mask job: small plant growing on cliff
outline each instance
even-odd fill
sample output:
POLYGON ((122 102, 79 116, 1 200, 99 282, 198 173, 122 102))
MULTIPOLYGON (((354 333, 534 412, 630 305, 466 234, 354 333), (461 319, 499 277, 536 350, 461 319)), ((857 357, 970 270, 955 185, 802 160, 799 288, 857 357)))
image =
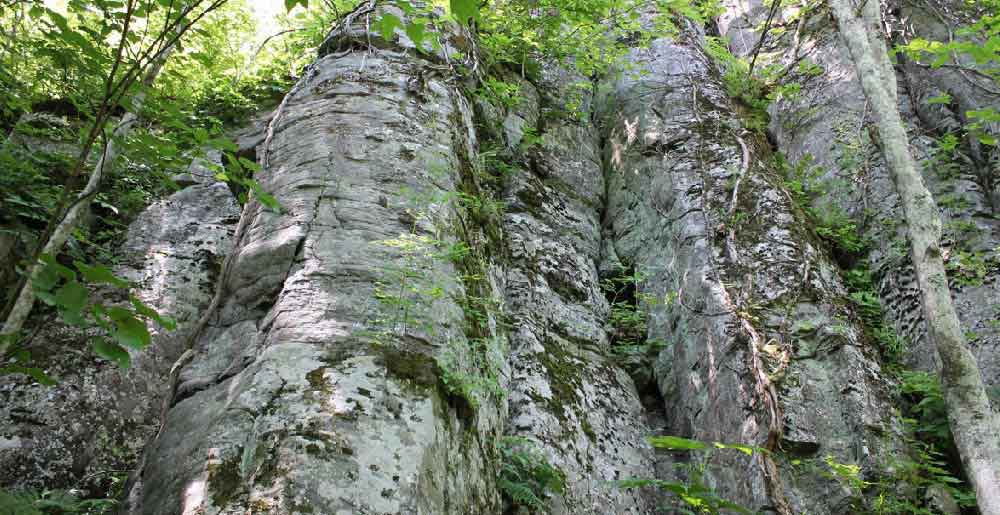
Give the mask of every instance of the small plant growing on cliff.
POLYGON ((612 341, 612 346, 632 346, 644 343, 647 336, 647 313, 650 308, 658 303, 658 299, 652 294, 641 291, 641 284, 646 278, 646 274, 640 270, 622 267, 618 275, 601 281, 601 286, 610 305, 609 321, 613 330, 612 341))
MULTIPOLYGON (((505 393, 500 387, 499 378, 504 360, 506 340, 499 331, 503 328, 500 305, 489 293, 490 287, 486 272, 488 264, 474 238, 483 236, 469 233, 470 219, 482 225, 502 215, 503 204, 482 193, 472 194, 463 189, 447 191, 417 191, 402 189, 399 197, 410 206, 407 213, 412 219, 411 232, 377 242, 378 246, 393 257, 396 261, 382 269, 382 277, 376 281, 373 296, 379 307, 370 320, 371 329, 360 331, 382 345, 394 346, 400 337, 434 338, 443 336, 447 339, 443 349, 434 357, 440 382, 449 395, 475 410, 485 401, 504 398, 505 393), (442 333, 435 306, 451 300, 462 309, 464 338, 442 333), (458 268, 462 287, 447 278, 445 269, 458 268), (458 219, 455 238, 449 238, 444 228, 454 223, 458 219), (421 234, 421 221, 435 227, 433 234, 421 234)), ((445 177, 449 169, 437 164, 427 168, 432 177, 445 177)))
POLYGON ((402 234, 398 237, 380 241, 379 245, 388 251, 398 254, 399 263, 384 267, 385 278, 376 282, 374 296, 383 310, 375 322, 379 329, 375 335, 384 338, 405 335, 414 329, 434 333, 434 323, 427 316, 433 303, 445 297, 444 285, 436 278, 435 265, 459 250, 427 235, 402 234))
POLYGON ((969 286, 980 286, 991 273, 997 268, 996 259, 981 252, 958 250, 951 254, 945 264, 952 287, 969 286))
POLYGON ((493 105, 509 109, 517 106, 522 100, 519 84, 510 83, 494 77, 487 77, 477 91, 476 95, 493 105))
POLYGON ((906 350, 906 341, 896 333, 895 329, 885 322, 884 311, 880 298, 870 271, 867 267, 862 265, 851 269, 844 272, 844 280, 849 292, 848 297, 862 321, 866 336, 877 346, 883 358, 885 365, 892 369, 897 369, 900 365, 903 355, 906 350))
POLYGON ((854 464, 838 462, 832 455, 826 455, 823 460, 827 467, 826 476, 840 483, 850 490, 854 495, 860 497, 864 489, 871 484, 861 477, 861 470, 860 466, 854 464))
POLYGON ((938 495, 950 496, 961 508, 971 508, 976 505, 975 496, 957 471, 961 467, 948 456, 955 456, 954 442, 948 425, 946 405, 940 384, 936 377, 925 372, 904 371, 900 375, 900 391, 904 400, 904 422, 907 433, 905 440, 909 452, 891 461, 893 474, 874 483, 878 494, 872 505, 872 512, 879 514, 911 513, 932 515, 939 512, 928 505, 929 494, 936 491, 938 495), (900 485, 905 485, 901 492, 900 485))
POLYGON ((830 199, 831 195, 844 189, 832 181, 821 179, 823 169, 813 164, 812 156, 807 155, 794 164, 788 162, 781 153, 775 153, 774 166, 784 177, 784 187, 789 193, 795 205, 805 213, 818 236, 829 243, 838 255, 853 256, 863 253, 868 247, 869 243, 862 235, 855 221, 834 201, 830 199))
POLYGON ((54 490, 36 491, 32 490, 28 491, 13 492, 0 489, 0 513, 7 515, 29 515, 64 514, 69 513, 93 515, 114 513, 118 502, 113 499, 80 499, 74 491, 54 490))
POLYGON ((673 293, 661 297, 642 290, 642 283, 646 280, 647 273, 622 266, 617 275, 601 280, 601 287, 610 306, 610 312, 608 317, 610 344, 613 359, 635 377, 637 373, 643 376, 652 358, 668 345, 664 340, 648 338, 648 314, 654 307, 673 302, 673 293))
POLYGON ((716 515, 724 512, 751 513, 748 509, 720 497, 705 481, 705 464, 709 453, 724 449, 735 450, 751 456, 756 452, 762 452, 760 448, 738 444, 709 443, 680 437, 667 435, 648 438, 650 442, 655 448, 677 453, 697 453, 691 463, 680 463, 676 465, 687 478, 685 482, 642 478, 628 479, 617 483, 624 488, 636 488, 653 487, 658 488, 672 495, 675 502, 669 507, 681 513, 716 515))
POLYGON ((524 508, 532 512, 548 513, 548 499, 563 492, 565 488, 565 475, 561 470, 549 463, 528 438, 508 436, 499 439, 497 446, 502 461, 498 485, 506 501, 516 508, 524 508))
POLYGON ((469 339, 466 343, 467 348, 457 348, 458 346, 451 344, 438 360, 441 371, 441 381, 450 393, 464 398, 473 409, 478 409, 485 398, 505 398, 506 392, 502 389, 500 384, 506 340, 498 336, 469 339), (465 356, 468 363, 464 368, 459 356, 465 356))
MULTIPOLYGON (((113 362, 126 370, 130 364, 130 355, 127 349, 140 350, 149 345, 152 340, 148 325, 154 322, 167 331, 175 329, 177 324, 170 318, 163 316, 136 297, 127 293, 132 284, 116 276, 107 268, 96 265, 92 266, 80 261, 74 261, 75 270, 60 263, 53 257, 43 254, 39 260, 44 265, 36 275, 32 285, 35 296, 44 303, 55 308, 63 322, 76 327, 101 329, 102 334, 92 339, 92 350, 100 357, 113 362), (107 305, 102 302, 93 300, 88 286, 99 286, 124 292, 129 300, 128 304, 107 305)), ((14 345, 8 349, 12 361, 0 368, 0 374, 18 373, 27 375, 44 385, 54 385, 55 381, 40 369, 30 366, 31 357, 28 349, 16 347, 16 337, 4 335, 9 337, 14 345)))

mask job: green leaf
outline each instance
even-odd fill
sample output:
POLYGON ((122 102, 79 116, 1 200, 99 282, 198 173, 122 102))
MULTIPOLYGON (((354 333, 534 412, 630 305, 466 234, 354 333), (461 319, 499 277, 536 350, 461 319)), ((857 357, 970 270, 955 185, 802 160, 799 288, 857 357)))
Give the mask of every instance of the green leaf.
POLYGON ((398 0, 394 2, 395 6, 400 8, 406 15, 413 14, 416 10, 414 7, 409 1, 405 0, 398 0))
MULTIPOLYGON (((81 313, 86 306, 89 295, 86 287, 76 281, 70 281, 57 290, 56 294, 46 299, 59 308, 59 314, 67 324, 83 327, 87 322, 81 313)), ((40 295, 40 297, 48 297, 47 293, 40 295)))
POLYGON ((112 342, 106 340, 102 338, 97 340, 93 344, 93 351, 99 356, 115 363, 123 369, 128 369, 130 365, 130 356, 127 350, 120 346, 112 342))
POLYGON ((82 312, 64 311, 59 311, 60 315, 63 319, 63 321, 69 325, 80 327, 87 327, 87 321, 82 312))
POLYGON ((108 269, 100 265, 96 265, 92 267, 78 260, 73 262, 75 266, 81 273, 85 280, 93 284, 107 284, 119 288, 127 288, 131 285, 129 282, 116 276, 108 269))
POLYGON ((111 306, 113 307, 107 308, 105 312, 109 318, 115 321, 126 319, 134 316, 132 311, 122 307, 116 306, 111 306))
POLYGON ((304 8, 308 8, 308 0, 285 0, 286 11, 290 11, 298 5, 302 5, 304 8))
MULTIPOLYGON (((112 333, 112 337, 119 343, 124 346, 136 349, 143 349, 151 343, 151 337, 145 324, 130 313, 126 316, 122 317, 111 315, 115 322, 115 329, 112 333)), ((117 308, 111 308, 110 312, 117 308)))
POLYGON ((374 27, 386 41, 390 41, 394 34, 395 29, 402 26, 400 19, 396 16, 387 12, 381 16, 376 22, 374 27))
POLYGON ((52 291, 61 279, 75 282, 76 277, 74 272, 68 268, 56 262, 51 256, 44 255, 39 259, 45 264, 35 275, 32 281, 32 288, 37 298, 48 305, 56 306, 59 302, 52 291))
POLYGON ((740 451, 749 456, 752 456, 754 452, 757 448, 750 446, 743 445, 739 444, 725 444, 716 442, 712 445, 719 449, 732 449, 740 451))
POLYGON ((426 23, 418 20, 406 25, 405 31, 407 35, 414 43, 418 49, 422 50, 423 48, 422 42, 426 36, 426 23))
POLYGON ((478 0, 450 0, 450 9, 458 21, 464 25, 468 25, 470 19, 476 22, 479 18, 479 13, 478 0))
POLYGON ((657 436, 648 438, 649 442, 655 447, 664 449, 675 450, 695 450, 704 449, 709 446, 703 442, 683 438, 674 436, 657 436))
POLYGON ((41 368, 33 367, 27 367, 16 365, 12 365, 0 368, 0 375, 17 374, 23 374, 31 377, 40 384, 47 386, 53 386, 57 384, 57 381, 46 374, 41 368))
POLYGON ((72 281, 65 284, 56 291, 54 298, 58 307, 66 310, 79 312, 86 304, 88 293, 85 287, 76 281, 72 281))
POLYGON ((95 322, 98 326, 109 332, 112 330, 111 323, 108 318, 107 311, 102 304, 96 303, 90 308, 95 322))
POLYGON ((254 196, 261 204, 275 212, 283 212, 280 204, 275 197, 264 191, 256 180, 251 179, 245 182, 253 192, 254 196))
POLYGON ((262 168, 259 164, 243 157, 239 157, 238 162, 243 169, 248 170, 253 173, 261 172, 262 168))
POLYGON ((43 254, 39 258, 45 265, 32 281, 36 289, 51 290, 60 278, 70 281, 75 280, 76 276, 72 270, 60 264, 51 256, 47 254, 43 254))
POLYGON ((68 22, 65 17, 58 13, 52 10, 46 9, 46 13, 51 21, 62 31, 68 31, 69 29, 68 22))
POLYGON ((171 331, 176 329, 176 323, 171 317, 163 317, 155 310, 142 302, 141 300, 134 296, 130 296, 130 300, 135 309, 136 312, 157 322, 163 328, 171 331))
POLYGON ((191 135, 196 144, 201 145, 205 145, 209 139, 209 135, 207 130, 201 127, 196 127, 191 131, 191 135))
POLYGON ((949 60, 949 56, 946 54, 940 54, 931 64, 931 68, 936 69, 947 63, 949 60))
POLYGON ((740 513, 749 514, 753 513, 748 509, 738 504, 725 500, 726 499, 717 498, 715 500, 719 507, 728 509, 740 513))
POLYGON ((980 110, 972 110, 966 111, 966 116, 971 119, 974 119, 981 122, 1000 122, 1000 112, 993 108, 987 108, 980 110))
POLYGON ((631 479, 620 480, 615 482, 616 485, 622 488, 628 489, 637 488, 641 488, 649 486, 655 486, 657 480, 645 478, 629 478, 631 479))
POLYGON ((32 281, 32 288, 37 295, 51 291, 59 281, 60 277, 52 267, 46 265, 36 274, 32 281))
POLYGON ((265 206, 273 211, 281 213, 281 207, 279 203, 276 198, 269 194, 261 190, 255 192, 257 199, 265 206))
POLYGON ((942 93, 942 94, 932 97, 926 100, 926 104, 949 104, 951 101, 951 96, 946 93, 942 93))
POLYGON ((221 137, 210 139, 207 143, 210 147, 221 151, 234 153, 238 152, 239 148, 237 144, 231 140, 227 138, 221 137))

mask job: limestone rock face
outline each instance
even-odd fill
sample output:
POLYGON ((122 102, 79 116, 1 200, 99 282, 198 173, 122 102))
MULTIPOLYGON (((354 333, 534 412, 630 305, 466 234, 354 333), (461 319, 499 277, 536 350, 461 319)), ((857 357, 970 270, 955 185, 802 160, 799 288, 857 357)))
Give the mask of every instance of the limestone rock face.
MULTIPOLYGON (((649 490, 620 488, 616 481, 634 478, 688 481, 699 463, 655 452, 646 437, 665 434, 766 449, 767 453, 718 448, 706 454, 705 481, 723 497, 753 510, 837 515, 855 510, 856 493, 823 474, 822 459, 859 465, 862 480, 884 478, 902 444, 900 423, 877 355, 847 297, 839 263, 807 225, 775 166, 770 141, 741 128, 741 111, 704 51, 704 35, 692 29, 628 54, 632 66, 565 108, 581 78, 552 65, 531 79, 510 73, 522 100, 512 106, 491 105, 475 94, 475 76, 445 51, 465 48, 472 36, 441 28, 441 51, 419 52, 400 30, 389 40, 367 31, 365 5, 347 17, 276 111, 235 137, 243 156, 255 156, 264 169, 256 178, 281 206, 274 211, 253 200, 241 208, 199 161, 181 191, 150 206, 131 229, 120 273, 137 282, 142 299, 181 321, 181 330, 158 337, 126 376, 83 353, 50 357, 49 369, 63 380, 52 390, 6 375, 0 381, 0 485, 72 487, 96 471, 135 467, 124 512, 135 514, 524 514, 510 496, 511 452, 532 452, 558 470, 563 484, 543 499, 553 514, 652 514, 669 499, 649 490), (222 297, 173 384, 167 384, 170 370, 217 289, 222 297), (623 328, 623 304, 645 313, 623 328), (164 420, 159 419, 163 396, 175 388, 164 420)), ((822 76, 802 76, 803 95, 773 105, 770 136, 791 162, 811 157, 826 177, 857 185, 839 190, 829 199, 862 222, 877 245, 868 257, 895 325, 924 355, 917 297, 899 250, 894 197, 873 143, 864 137, 865 103, 835 32, 812 16, 801 23, 799 34, 767 45, 808 56, 826 69, 822 76)), ((956 285, 956 297, 990 381, 997 381, 992 301, 996 282, 988 277, 980 283, 956 285)), ((996 247, 990 203, 976 174, 934 182, 936 192, 955 191, 970 200, 944 209, 950 219, 970 221, 985 232, 976 249, 996 247)), ((902 66, 903 109, 913 123, 946 126, 955 115, 926 109, 911 99, 933 96, 950 82, 915 64, 902 66)), ((752 52, 764 3, 734 4, 719 28, 740 38, 735 51, 752 52)), ((53 343, 85 341, 54 326, 40 334, 53 343)), ((992 101, 964 88, 953 93, 969 106, 992 101)), ((915 132, 914 147, 929 152, 933 143, 915 132)))
POLYGON ((641 288, 658 301, 651 315, 649 338, 666 342, 655 363, 656 377, 668 411, 667 434, 690 434, 699 440, 744 443, 774 450, 773 458, 719 453, 712 460, 722 495, 755 510, 784 506, 796 513, 842 513, 850 507, 849 493, 819 475, 795 471, 792 462, 828 455, 862 466, 866 474, 879 475, 895 445, 898 422, 891 416, 888 391, 872 349, 865 348, 859 327, 843 303, 845 293, 837 269, 796 217, 789 197, 766 159, 766 145, 732 122, 734 109, 694 36, 674 42, 661 40, 629 57, 649 73, 619 80, 615 86, 616 108, 610 114, 607 233, 618 260, 648 276, 641 288))
MULTIPOLYGON (((926 338, 918 290, 909 261, 899 202, 877 146, 868 133, 871 117, 848 53, 824 11, 801 17, 796 30, 769 39, 764 47, 765 63, 768 59, 792 68, 787 80, 801 83, 801 94, 773 103, 769 131, 791 164, 805 160, 821 169, 821 179, 830 191, 820 202, 838 206, 852 217, 874 246, 866 258, 877 280, 880 296, 897 333, 909 344, 906 359, 910 365, 933 371, 937 366, 936 350, 926 338), (823 74, 809 74, 794 66, 799 57, 822 68, 823 74)), ((999 156, 973 138, 960 138, 955 153, 939 151, 938 139, 968 123, 965 112, 1000 104, 998 92, 978 75, 948 67, 934 68, 901 54, 896 69, 901 113, 911 135, 911 148, 923 169, 926 182, 941 210, 944 232, 943 237, 954 302, 986 381, 995 392, 1000 383, 1000 361, 996 358, 1000 337, 998 290, 1000 227, 995 183, 999 156), (927 101, 946 93, 952 100, 942 104, 927 101)), ((947 41, 959 2, 929 3, 903 0, 891 3, 886 22, 895 37, 893 43, 904 44, 915 37, 947 41)), ((721 25, 724 35, 757 40, 751 29, 767 16, 766 9, 750 8, 756 1, 727 1, 727 12, 743 13, 721 25)), ((734 44, 733 52, 747 56, 754 47, 734 44)), ((797 6, 779 13, 779 19, 797 16, 797 6)), ((987 125, 986 132, 996 133, 999 128, 987 125)))
MULTIPOLYGON (((655 506, 650 498, 613 487, 614 480, 654 476, 652 453, 644 438, 651 433, 635 386, 623 367, 615 360, 607 332, 609 307, 600 283, 598 268, 602 241, 601 213, 605 192, 599 134, 594 126, 573 121, 539 120, 544 110, 559 109, 572 78, 553 73, 542 86, 519 81, 520 90, 527 100, 507 114, 502 127, 540 127, 544 142, 515 154, 524 167, 510 173, 503 190, 504 211, 503 226, 509 258, 505 286, 506 315, 515 322, 510 334, 510 381, 508 434, 525 437, 539 444, 552 463, 567 474, 567 492, 551 504, 557 513, 652 513, 655 506)), ((518 144, 507 131, 507 141, 512 147, 518 144)))
MULTIPOLYGON (((456 200, 463 181, 470 180, 469 155, 475 143, 470 109, 452 76, 435 63, 399 49, 386 49, 370 56, 361 51, 329 54, 317 61, 288 97, 272 123, 273 139, 263 143, 265 170, 260 182, 283 206, 279 214, 252 203, 248 211, 250 222, 237 245, 233 269, 224 279, 224 299, 218 317, 197 344, 197 357, 183 374, 179 398, 169 414, 162 435, 151 443, 140 483, 133 489, 132 513, 267 513, 489 513, 499 509, 493 441, 501 426, 504 408, 493 393, 462 389, 461 377, 473 375, 475 346, 461 305, 472 301, 458 259, 449 259, 467 236, 456 200)), ((485 280, 484 296, 496 297, 485 280)))
MULTIPOLYGON (((58 350, 48 355, 35 354, 49 374, 59 380, 57 386, 48 387, 11 375, 0 376, 0 439, 0 483, 10 486, 41 488, 98 488, 108 480, 110 472, 131 469, 146 440, 156 432, 170 367, 183 351, 184 335, 210 301, 221 263, 230 250, 230 236, 239 217, 239 208, 225 183, 196 183, 150 205, 129 227, 128 237, 122 249, 122 264, 115 268, 114 273, 137 284, 134 294, 156 309, 175 318, 180 328, 173 333, 154 334, 154 343, 144 351, 132 354, 132 366, 126 373, 111 363, 96 359, 88 346, 93 336, 51 321, 42 324, 33 341, 46 343, 39 348, 58 350)), ((122 299, 106 298, 110 303, 122 299)))

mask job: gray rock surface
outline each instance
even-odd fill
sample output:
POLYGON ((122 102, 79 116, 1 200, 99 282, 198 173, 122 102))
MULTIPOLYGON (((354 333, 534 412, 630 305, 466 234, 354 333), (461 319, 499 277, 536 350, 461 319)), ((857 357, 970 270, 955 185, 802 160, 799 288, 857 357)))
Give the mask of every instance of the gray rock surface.
MULTIPOLYGON (((107 480, 134 467, 143 445, 156 431, 170 367, 183 351, 183 337, 213 295, 215 279, 224 256, 229 252, 231 234, 240 212, 226 184, 207 182, 187 187, 149 206, 129 227, 127 240, 121 249, 122 263, 114 269, 116 274, 135 283, 133 293, 162 314, 176 318, 180 328, 174 333, 154 333, 154 342, 144 351, 132 353, 132 366, 126 373, 110 362, 97 359, 89 348, 93 334, 67 327, 52 319, 41 324, 29 344, 39 365, 60 382, 51 388, 17 375, 0 375, 0 484, 16 488, 77 488, 95 495, 107 487, 107 480)), ((110 302, 122 300, 106 292, 96 292, 110 302)))
MULTIPOLYGON (((857 494, 825 475, 824 458, 857 465, 867 481, 885 477, 902 440, 889 386, 825 244, 807 228, 773 164, 769 142, 740 128, 741 107, 728 96, 694 29, 634 51, 627 58, 646 72, 605 79, 600 99, 584 98, 581 117, 562 106, 576 78, 552 67, 531 80, 512 75, 523 100, 511 108, 492 107, 470 93, 476 86, 448 54, 470 40, 445 28, 441 50, 421 53, 400 29, 390 40, 366 32, 367 7, 362 6, 323 44, 320 57, 276 111, 234 136, 242 154, 267 165, 257 178, 282 206, 276 213, 253 201, 244 210, 245 231, 230 241, 241 214, 227 187, 213 182, 205 160, 194 162, 181 191, 151 206, 131 228, 120 273, 137 282, 142 299, 181 321, 183 328, 137 356, 128 376, 82 352, 82 337, 55 325, 39 334, 49 344, 67 343, 75 352, 45 358, 63 382, 52 390, 7 375, 0 380, 0 485, 69 487, 95 472, 133 467, 145 442, 142 465, 128 493, 128 514, 406 514, 523 513, 497 485, 504 464, 497 443, 502 436, 522 437, 566 477, 566 489, 547 500, 553 514, 653 513, 664 500, 650 491, 618 489, 614 481, 628 478, 691 479, 683 470, 705 465, 707 483, 726 498, 755 510, 832 514, 854 511, 857 494), (631 294, 646 318, 641 333, 623 338, 602 283, 623 273, 638 276, 631 294), (156 436, 167 377, 193 321, 203 314, 218 284, 223 297, 181 371, 162 432, 156 436), (718 450, 694 459, 656 454, 644 438, 655 433, 766 448, 770 453, 718 450), (231 248, 234 264, 224 275, 219 268, 231 248)), ((804 93, 773 105, 770 134, 792 163, 811 155, 827 179, 842 185, 828 200, 858 219, 877 244, 868 258, 897 331, 914 341, 912 356, 927 356, 915 292, 903 258, 892 190, 865 129, 865 104, 846 53, 828 25, 816 15, 805 20, 794 49, 791 35, 765 45, 765 51, 808 56, 826 69, 821 77, 800 76, 804 93)), ((936 191, 966 198, 943 209, 949 219, 972 222, 981 238, 955 241, 985 254, 997 245, 981 170, 931 182, 936 191)), ((956 287, 956 299, 990 381, 997 381, 994 266, 981 284, 956 287)), ((920 104, 955 81, 913 64, 903 64, 904 113, 923 129, 946 127, 956 115, 920 104)), ((718 24, 739 39, 738 52, 752 50, 765 6, 752 0, 718 24)), ((968 106, 992 100, 960 87, 953 94, 968 106)), ((914 130, 914 148, 927 154, 934 143, 914 130)), ((919 25, 934 30, 932 16, 919 25)))
POLYGON ((851 493, 812 468, 796 466, 832 456, 839 462, 858 464, 868 478, 880 475, 898 444, 898 421, 891 413, 890 393, 872 349, 863 340, 857 321, 846 307, 838 270, 806 230, 766 158, 767 146, 735 123, 736 111, 694 36, 677 41, 655 40, 648 50, 636 51, 628 58, 649 73, 625 76, 614 84, 615 107, 609 115, 606 229, 618 260, 647 276, 639 288, 657 300, 650 318, 649 339, 668 343, 655 362, 656 377, 666 405, 669 433, 703 440, 765 447, 773 454, 748 457, 734 451, 712 453, 708 471, 722 496, 754 510, 783 509, 792 513, 843 513, 851 509, 851 493))
MULTIPOLYGON (((793 69, 785 81, 801 83, 802 94, 773 103, 769 130, 778 148, 793 164, 807 157, 823 171, 819 180, 827 184, 830 193, 818 202, 834 204, 853 217, 874 247, 866 258, 876 278, 882 300, 894 329, 909 344, 906 358, 909 366, 930 370, 937 368, 936 350, 926 338, 916 283, 908 259, 904 228, 899 222, 898 201, 876 144, 869 135, 870 114, 849 56, 823 9, 805 18, 799 29, 767 41, 762 60, 786 65, 797 56, 822 67, 824 73, 812 76, 793 69)), ((997 279, 1000 226, 995 209, 996 158, 971 140, 961 141, 955 156, 936 155, 937 139, 967 123, 965 111, 1000 105, 1000 97, 976 75, 946 67, 934 69, 901 55, 897 71, 901 112, 911 134, 911 147, 925 172, 925 179, 939 205, 945 229, 943 245, 950 252, 946 264, 951 271, 953 299, 987 383, 994 391, 1000 384, 1000 361, 996 358, 1000 338, 1000 293, 997 279), (949 104, 928 104, 928 100, 945 92, 953 98, 949 104)), ((962 10, 959 2, 898 1, 885 20, 901 44, 915 37, 946 41, 962 10)), ((739 29, 762 21, 767 12, 750 10, 751 14, 719 26, 724 30, 733 27, 733 39, 743 36, 739 29)), ((728 11, 746 13, 749 1, 726 2, 728 11)), ((733 51, 746 54, 742 45, 733 45, 733 51)), ((783 16, 793 15, 796 7, 784 10, 783 16)))
POLYGON ((610 309, 601 287, 597 268, 601 247, 601 212, 605 191, 597 128, 572 117, 540 119, 541 113, 560 110, 571 78, 554 75, 540 88, 514 77, 524 99, 502 122, 509 148, 519 145, 510 128, 524 126, 541 129, 542 143, 516 152, 523 167, 507 174, 503 195, 505 206, 503 225, 509 259, 506 271, 505 300, 507 316, 516 321, 510 335, 509 434, 523 436, 539 444, 551 463, 567 474, 567 492, 551 502, 553 513, 652 513, 655 506, 648 496, 614 487, 614 480, 655 477, 651 448, 644 438, 650 434, 633 380, 613 357, 606 324, 610 309))
MULTIPOLYGON (((498 510, 494 438, 502 426, 504 406, 491 393, 464 389, 463 378, 474 375, 473 342, 465 330, 468 293, 457 265, 441 255, 465 237, 456 195, 469 173, 469 155, 475 143, 469 107, 446 68, 400 49, 383 48, 370 55, 363 51, 332 53, 318 60, 279 110, 260 183, 282 203, 281 214, 252 205, 251 222, 239 245, 219 315, 197 345, 198 355, 181 377, 209 376, 198 391, 185 393, 169 413, 163 435, 152 443, 130 510, 135 513, 388 513, 488 513, 498 510)), ((343 46, 355 44, 345 31, 343 46)))

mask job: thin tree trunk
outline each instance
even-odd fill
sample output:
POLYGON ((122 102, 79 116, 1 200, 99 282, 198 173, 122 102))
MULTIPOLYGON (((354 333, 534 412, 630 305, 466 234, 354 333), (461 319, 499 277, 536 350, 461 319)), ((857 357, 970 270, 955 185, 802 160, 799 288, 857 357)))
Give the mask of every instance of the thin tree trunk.
MULTIPOLYGON (((54 255, 59 252, 88 209, 93 196, 97 194, 102 181, 113 165, 121 150, 121 141, 127 138, 138 119, 138 114, 145 101, 147 88, 153 84, 165 62, 176 46, 176 43, 161 51, 143 77, 142 88, 131 100, 132 110, 122 116, 105 146, 102 154, 93 169, 86 185, 74 198, 62 220, 57 224, 42 250, 43 254, 54 255)), ((43 264, 37 261, 29 267, 25 280, 5 321, 0 335, 9 335, 19 332, 30 313, 35 301, 35 295, 33 289, 33 280, 43 268, 43 264)), ((2 340, 0 344, 0 357, 4 356, 10 344, 10 340, 2 340)))
POLYGON ((872 107, 884 157, 901 200, 911 248, 911 257, 918 281, 928 333, 940 356, 941 366, 940 374, 951 430, 967 475, 975 490, 980 510, 985 515, 1000 515, 1000 428, 992 411, 976 361, 966 345, 960 324, 952 302, 939 245, 941 229, 939 211, 916 168, 897 106, 895 74, 889 60, 879 24, 879 0, 865 0, 859 9, 849 0, 830 0, 840 33, 852 56, 864 92, 872 107))

